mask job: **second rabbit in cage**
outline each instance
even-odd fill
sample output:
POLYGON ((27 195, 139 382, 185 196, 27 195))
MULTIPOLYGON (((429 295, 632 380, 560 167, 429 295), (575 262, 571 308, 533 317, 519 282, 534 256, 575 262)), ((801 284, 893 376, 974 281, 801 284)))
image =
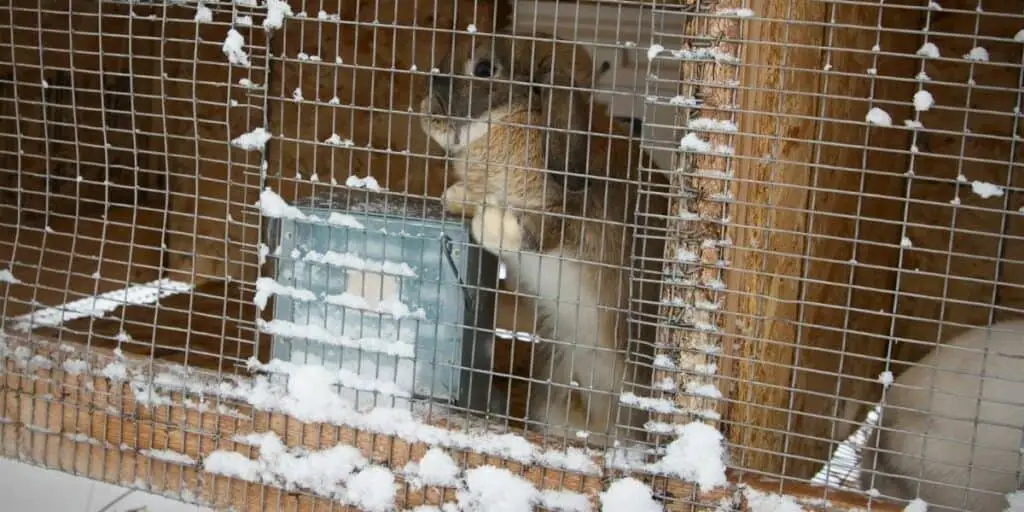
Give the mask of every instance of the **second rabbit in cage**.
POLYGON ((991 329, 973 328, 940 345, 896 379, 887 393, 879 426, 866 443, 862 460, 861 487, 878 489, 883 495, 909 500, 918 497, 929 503, 929 510, 968 510, 974 512, 1001 512, 1007 507, 1006 494, 1019 489, 1018 479, 1024 470, 1022 447, 1024 443, 1024 382, 1021 375, 1024 364, 1024 319, 994 324, 991 329))
MULTIPOLYGON (((588 146, 590 95, 569 87, 589 84, 593 66, 587 53, 566 42, 522 40, 500 33, 478 45, 469 59, 452 64, 456 71, 451 77, 436 74, 431 81, 432 92, 422 103, 424 130, 449 152, 458 180, 444 194, 447 209, 472 216, 471 232, 480 244, 503 259, 516 288, 538 298, 538 334, 547 339, 537 347, 531 377, 534 383, 527 415, 551 435, 575 437, 580 431, 589 432, 591 442, 605 442, 616 422, 618 395, 629 363, 625 353, 628 336, 626 313, 629 299, 628 268, 631 235, 629 187, 602 176, 603 169, 592 168, 588 146)), ((643 415, 630 413, 631 423, 642 425, 643 415)))

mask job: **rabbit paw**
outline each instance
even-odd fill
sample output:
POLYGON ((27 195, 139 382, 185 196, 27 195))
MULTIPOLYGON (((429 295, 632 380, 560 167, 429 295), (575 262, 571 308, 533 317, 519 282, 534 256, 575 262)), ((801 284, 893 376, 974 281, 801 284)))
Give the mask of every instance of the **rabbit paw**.
POLYGON ((462 214, 473 215, 475 209, 473 205, 470 201, 468 190, 463 183, 459 182, 452 185, 445 190, 442 197, 444 205, 447 211, 454 214, 462 214))
POLYGON ((501 251, 520 251, 522 244, 522 231, 516 219, 505 210, 496 208, 486 208, 472 219, 471 228, 471 234, 486 250, 496 255, 501 251))

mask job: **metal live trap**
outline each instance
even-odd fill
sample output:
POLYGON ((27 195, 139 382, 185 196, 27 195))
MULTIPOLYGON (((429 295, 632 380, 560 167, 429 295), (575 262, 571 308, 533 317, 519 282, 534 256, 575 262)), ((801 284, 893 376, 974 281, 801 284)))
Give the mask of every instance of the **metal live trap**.
POLYGON ((271 357, 300 364, 322 364, 329 369, 348 370, 366 382, 396 384, 414 397, 481 411, 503 411, 507 398, 492 389, 491 379, 494 313, 499 264, 495 257, 471 243, 468 227, 462 220, 445 214, 439 200, 402 197, 364 189, 335 187, 333 191, 294 204, 304 214, 321 220, 271 219, 268 238, 274 259, 274 278, 279 284, 313 292, 320 300, 298 300, 280 293, 273 308, 274 319, 296 324, 288 336, 274 335, 271 357), (411 347, 413 354, 398 355, 388 347, 411 347), (303 325, 322 335, 314 336, 301 333, 303 325))

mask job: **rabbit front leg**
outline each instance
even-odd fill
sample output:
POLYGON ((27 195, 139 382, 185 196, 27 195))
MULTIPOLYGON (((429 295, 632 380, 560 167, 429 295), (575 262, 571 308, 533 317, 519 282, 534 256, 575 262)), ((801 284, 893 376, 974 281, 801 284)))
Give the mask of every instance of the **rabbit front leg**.
POLYGON ((442 201, 447 211, 455 215, 464 214, 472 217, 475 213, 474 202, 478 202, 484 198, 475 198, 464 182, 457 182, 446 189, 442 196, 442 201))
POLYGON ((522 247, 522 230, 516 218, 504 208, 493 206, 485 205, 471 221, 471 234, 475 240, 481 244, 487 251, 500 257, 500 251, 520 251, 522 247))

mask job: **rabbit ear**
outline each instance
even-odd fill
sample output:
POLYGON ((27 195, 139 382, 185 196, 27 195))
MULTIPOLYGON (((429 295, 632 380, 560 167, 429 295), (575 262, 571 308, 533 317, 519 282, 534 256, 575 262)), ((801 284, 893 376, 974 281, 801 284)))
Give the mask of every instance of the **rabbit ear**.
POLYGON ((552 69, 550 57, 541 60, 532 81, 534 85, 534 93, 539 97, 539 112, 549 129, 546 134, 546 168, 552 172, 551 177, 556 183, 570 190, 581 190, 586 186, 589 167, 589 95, 569 88, 574 85, 573 75, 564 68, 567 63, 552 69))

